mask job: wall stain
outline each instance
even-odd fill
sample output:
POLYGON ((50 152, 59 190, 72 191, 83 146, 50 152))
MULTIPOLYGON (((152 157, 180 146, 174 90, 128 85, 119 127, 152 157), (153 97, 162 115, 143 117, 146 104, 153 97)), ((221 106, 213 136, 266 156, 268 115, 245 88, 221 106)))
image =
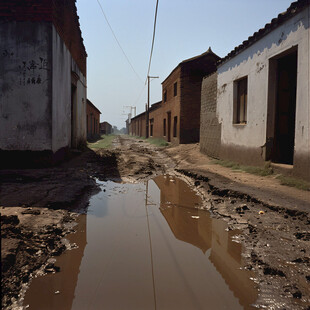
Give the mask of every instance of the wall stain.
POLYGON ((42 71, 50 71, 49 64, 46 58, 39 57, 39 60, 37 61, 33 59, 28 61, 22 61, 22 63, 19 67, 19 84, 23 86, 30 85, 30 84, 35 85, 41 84, 48 80, 46 80, 42 81, 42 71))

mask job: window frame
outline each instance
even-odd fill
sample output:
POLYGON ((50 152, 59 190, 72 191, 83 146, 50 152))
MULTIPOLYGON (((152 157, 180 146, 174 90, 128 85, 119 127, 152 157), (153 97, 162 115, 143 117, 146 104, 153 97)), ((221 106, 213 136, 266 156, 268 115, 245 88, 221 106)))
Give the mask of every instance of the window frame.
POLYGON ((164 103, 168 102, 167 101, 167 91, 165 88, 163 96, 164 100, 164 103))
POLYGON ((248 97, 248 76, 243 76, 243 77, 234 81, 233 98, 234 96, 233 109, 233 124, 236 125, 246 125, 247 123, 247 119, 248 97))
POLYGON ((174 97, 178 96, 177 95, 177 80, 174 84, 174 97))

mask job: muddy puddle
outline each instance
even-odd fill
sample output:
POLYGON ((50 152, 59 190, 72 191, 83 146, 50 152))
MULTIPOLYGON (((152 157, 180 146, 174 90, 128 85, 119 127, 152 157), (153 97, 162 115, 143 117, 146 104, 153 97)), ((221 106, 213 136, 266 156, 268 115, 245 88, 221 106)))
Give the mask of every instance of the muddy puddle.
POLYGON ((52 310, 122 309, 252 309, 251 305, 257 300, 257 293, 254 282, 250 280, 251 274, 242 268, 241 244, 233 241, 236 232, 226 230, 227 226, 224 221, 211 218, 209 212, 201 210, 201 199, 182 181, 174 177, 160 176, 149 182, 138 184, 119 184, 111 182, 100 183, 103 190, 91 198, 88 214, 79 216, 78 220, 77 233, 69 235, 70 243, 76 243, 78 247, 61 255, 55 264, 60 267, 60 272, 35 278, 25 296, 24 307, 37 310, 52 310))

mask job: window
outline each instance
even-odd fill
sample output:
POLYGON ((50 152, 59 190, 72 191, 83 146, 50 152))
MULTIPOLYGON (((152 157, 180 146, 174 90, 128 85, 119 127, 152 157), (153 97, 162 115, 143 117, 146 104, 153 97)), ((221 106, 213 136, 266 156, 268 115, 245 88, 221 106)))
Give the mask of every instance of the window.
POLYGON ((150 135, 152 138, 153 134, 153 127, 154 119, 150 119, 150 135))
POLYGON ((163 95, 164 99, 164 102, 167 102, 167 90, 164 90, 164 97, 163 95))
POLYGON ((173 137, 177 137, 177 116, 174 117, 173 133, 173 137))
POLYGON ((166 136, 166 119, 163 119, 163 136, 166 136))
POLYGON ((175 82, 174 85, 174 96, 177 96, 177 82, 175 82))
POLYGON ((247 122, 247 87, 248 89, 247 82, 247 77, 241 79, 234 82, 234 116, 233 123, 236 124, 246 124, 247 122))

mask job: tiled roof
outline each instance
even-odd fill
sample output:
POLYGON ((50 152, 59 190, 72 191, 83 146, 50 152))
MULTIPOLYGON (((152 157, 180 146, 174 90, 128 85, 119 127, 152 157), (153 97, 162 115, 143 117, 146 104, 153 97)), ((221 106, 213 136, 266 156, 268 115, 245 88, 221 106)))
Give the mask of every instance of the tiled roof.
POLYGON ((188 63, 192 61, 196 60, 203 57, 204 56, 208 55, 212 55, 216 57, 219 61, 220 59, 220 57, 214 53, 211 49, 211 47, 209 47, 209 49, 205 52, 197 56, 184 60, 177 65, 171 72, 167 77, 161 84, 163 84, 172 74, 177 68, 186 63, 188 63))
POLYGON ((298 1, 291 3, 290 7, 284 12, 279 14, 276 18, 272 19, 270 23, 267 23, 264 27, 260 29, 251 36, 246 40, 242 42, 239 46, 236 47, 226 56, 218 61, 218 66, 226 62, 253 44, 279 26, 285 22, 289 19, 297 14, 310 4, 310 0, 298 0, 298 1))

